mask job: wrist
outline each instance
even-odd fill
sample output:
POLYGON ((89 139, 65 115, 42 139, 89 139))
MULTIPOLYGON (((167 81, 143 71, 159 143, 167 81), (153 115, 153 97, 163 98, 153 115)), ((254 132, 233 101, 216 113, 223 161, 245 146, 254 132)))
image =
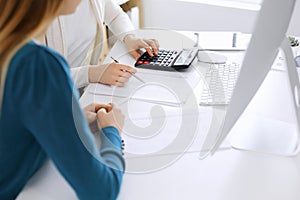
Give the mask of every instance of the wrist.
POLYGON ((104 122, 100 123, 98 119, 98 127, 102 129, 105 129, 111 127, 117 129, 120 134, 121 131, 118 126, 114 123, 102 123, 104 122))
POLYGON ((123 41, 125 44, 129 42, 131 40, 137 37, 133 34, 128 34, 124 36, 123 41))
POLYGON ((112 142, 116 145, 121 146, 122 144, 122 140, 120 135, 120 131, 114 126, 109 126, 105 127, 101 129, 103 134, 112 142))
POLYGON ((89 66, 88 71, 88 79, 89 83, 98 83, 100 80, 102 72, 101 68, 98 66, 89 66))

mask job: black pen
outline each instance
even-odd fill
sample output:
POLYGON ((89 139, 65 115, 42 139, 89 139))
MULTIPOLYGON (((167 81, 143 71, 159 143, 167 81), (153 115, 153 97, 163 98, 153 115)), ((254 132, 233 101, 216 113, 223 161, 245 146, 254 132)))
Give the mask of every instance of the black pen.
MULTIPOLYGON (((125 70, 123 70, 129 73, 138 80, 142 82, 143 83, 145 83, 145 81, 144 81, 135 74, 129 71, 125 70)), ((116 63, 119 63, 118 60, 114 59, 111 55, 111 59, 116 63)))

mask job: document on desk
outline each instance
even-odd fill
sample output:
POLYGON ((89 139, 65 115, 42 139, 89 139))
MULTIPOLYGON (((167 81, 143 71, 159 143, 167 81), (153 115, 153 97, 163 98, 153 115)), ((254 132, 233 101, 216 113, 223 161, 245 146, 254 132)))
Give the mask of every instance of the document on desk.
POLYGON ((148 73, 142 72, 140 73, 136 73, 137 76, 142 79, 145 83, 143 83, 134 77, 131 77, 124 87, 111 86, 100 84, 90 84, 88 88, 89 92, 96 95, 105 95, 115 97, 120 97, 124 98, 124 101, 132 99, 133 100, 140 100, 148 102, 153 103, 172 106, 179 106, 185 103, 188 97, 193 94, 193 90, 196 84, 197 80, 188 81, 186 76, 181 76, 179 72, 174 76, 169 73, 161 72, 159 75, 154 73, 148 73))

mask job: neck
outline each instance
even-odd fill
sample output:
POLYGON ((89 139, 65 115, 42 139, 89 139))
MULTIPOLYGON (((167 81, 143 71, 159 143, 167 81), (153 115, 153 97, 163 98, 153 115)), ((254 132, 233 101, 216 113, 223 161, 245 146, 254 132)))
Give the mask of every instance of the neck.
POLYGON ((36 43, 46 45, 46 43, 45 34, 41 35, 40 35, 34 38, 34 40, 36 43))
POLYGON ((47 45, 46 32, 46 30, 43 31, 34 38, 34 41, 39 44, 46 45, 47 45))

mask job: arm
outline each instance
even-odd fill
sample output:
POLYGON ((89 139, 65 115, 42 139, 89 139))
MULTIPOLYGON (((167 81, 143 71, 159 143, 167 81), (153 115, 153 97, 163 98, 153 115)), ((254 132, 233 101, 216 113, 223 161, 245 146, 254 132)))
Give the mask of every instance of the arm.
POLYGON ((125 45, 132 56, 136 59, 138 59, 141 55, 141 51, 140 53, 139 49, 143 48, 148 52, 150 56, 157 55, 158 55, 158 51, 159 45, 157 40, 155 39, 144 39, 136 37, 134 33, 134 28, 128 16, 119 6, 114 3, 114 1, 109 0, 105 0, 104 7, 105 5, 104 14, 104 21, 112 32, 116 36, 123 42, 125 43, 125 45))
POLYGON ((113 33, 116 37, 117 36, 120 41, 123 41, 125 36, 130 33, 133 34, 135 30, 131 21, 127 14, 123 11, 121 7, 111 0, 103 0, 102 2, 104 17, 103 15, 103 19, 105 23, 113 33))
POLYGON ((90 66, 80 66, 82 67, 78 67, 70 68, 70 69, 72 80, 73 80, 76 87, 79 88, 87 86, 89 83, 89 70, 90 66))
POLYGON ((30 60, 30 68, 21 69, 20 73, 20 77, 16 77, 18 84, 27 85, 29 91, 23 96, 19 106, 21 117, 27 129, 31 131, 36 140, 47 154, 53 161, 61 173, 74 189, 80 199, 114 199, 117 197, 121 184, 124 167, 124 162, 121 151, 121 140, 117 129, 111 126, 103 129, 99 136, 102 140, 101 148, 97 149, 77 99, 77 95, 74 93, 72 83, 66 72, 68 70, 66 65, 53 58, 49 60, 49 55, 38 53, 35 58, 30 60), (26 79, 23 77, 31 77, 26 79), (63 69, 62 65, 65 65, 63 69))

